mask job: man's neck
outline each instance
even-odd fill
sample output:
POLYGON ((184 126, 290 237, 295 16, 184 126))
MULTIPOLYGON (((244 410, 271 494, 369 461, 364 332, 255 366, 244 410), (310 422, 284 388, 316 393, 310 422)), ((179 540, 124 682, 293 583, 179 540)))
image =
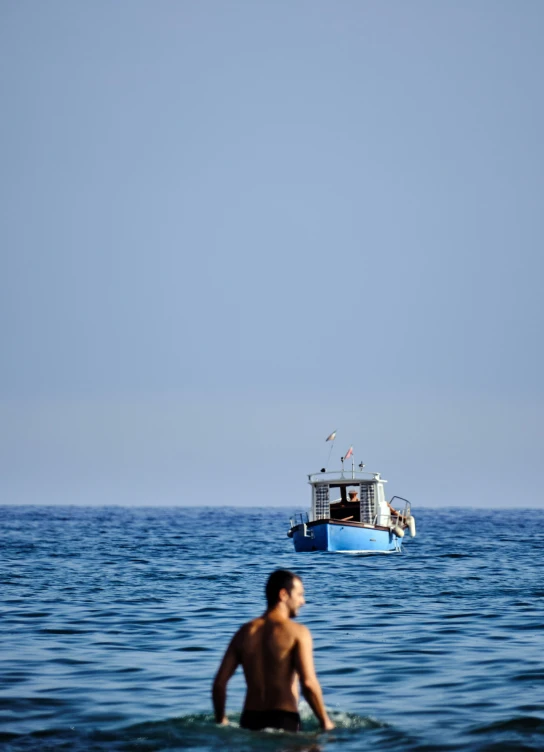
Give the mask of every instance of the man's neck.
POLYGON ((265 617, 280 621, 286 621, 290 619, 289 609, 284 603, 280 601, 273 607, 269 609, 265 613, 265 617))

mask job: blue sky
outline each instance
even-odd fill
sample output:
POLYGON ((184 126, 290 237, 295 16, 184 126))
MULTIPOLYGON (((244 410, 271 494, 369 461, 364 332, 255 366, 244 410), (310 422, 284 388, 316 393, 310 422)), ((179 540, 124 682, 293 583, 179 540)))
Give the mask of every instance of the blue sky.
POLYGON ((544 506, 542 305, 544 196, 544 111, 542 95, 544 7, 540 1, 254 2, 138 1, 96 2, 4 0, 0 7, 0 71, 1 242, 0 503, 306 505, 306 474, 320 468, 327 456, 326 435, 338 429, 336 460, 353 443, 356 457, 389 479, 388 490, 423 506, 544 506))

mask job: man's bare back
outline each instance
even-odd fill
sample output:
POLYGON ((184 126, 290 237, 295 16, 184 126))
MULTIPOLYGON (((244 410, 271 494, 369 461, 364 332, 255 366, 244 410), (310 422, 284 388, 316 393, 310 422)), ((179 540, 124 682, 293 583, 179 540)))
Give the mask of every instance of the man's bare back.
POLYGON ((264 615, 244 624, 234 636, 226 652, 214 682, 213 699, 217 723, 225 723, 226 684, 238 666, 242 665, 247 685, 247 691, 240 725, 250 728, 260 728, 268 726, 296 730, 298 715, 298 684, 299 680, 304 695, 325 730, 334 727, 327 715, 314 667, 311 634, 306 627, 291 621, 304 601, 304 590, 301 580, 291 573, 280 570, 271 575, 267 588, 268 608, 264 615), (283 581, 291 587, 279 587, 283 581))
POLYGON ((302 632, 305 628, 292 622, 265 615, 255 619, 242 627, 235 637, 235 643, 248 687, 243 710, 283 709, 288 711, 297 712, 298 704, 298 677, 296 673, 298 644, 302 632))

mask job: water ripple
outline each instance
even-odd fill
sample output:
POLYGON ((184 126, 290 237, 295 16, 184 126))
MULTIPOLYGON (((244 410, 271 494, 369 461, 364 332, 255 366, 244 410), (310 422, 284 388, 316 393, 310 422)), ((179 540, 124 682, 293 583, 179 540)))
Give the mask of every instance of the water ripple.
POLYGON ((289 510, 0 507, 0 746, 11 752, 190 749, 351 751, 360 750, 544 750, 543 660, 541 647, 544 611, 540 566, 544 542, 544 511, 502 510, 499 518, 480 510, 419 511, 417 539, 408 541, 401 556, 371 557, 295 553, 285 531, 289 510), (210 684, 222 653, 237 625, 263 610, 263 585, 268 572, 280 566, 296 570, 304 577, 308 602, 301 616, 313 632, 317 670, 337 728, 332 735, 320 735, 309 708, 304 708, 305 734, 251 734, 237 727, 245 687, 239 672, 229 687, 229 728, 216 728, 210 713, 210 684))

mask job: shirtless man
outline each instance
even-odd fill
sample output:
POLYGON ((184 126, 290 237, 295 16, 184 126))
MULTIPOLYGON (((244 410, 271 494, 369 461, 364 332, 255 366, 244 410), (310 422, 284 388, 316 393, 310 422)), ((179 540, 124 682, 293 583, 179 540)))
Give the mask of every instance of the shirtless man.
POLYGON ((295 731, 300 730, 300 717, 298 713, 298 679, 301 685, 302 693, 317 717, 323 730, 332 730, 334 726, 326 711, 321 690, 314 668, 311 632, 305 626, 291 621, 305 602, 302 580, 290 571, 278 570, 270 575, 266 587, 267 609, 263 615, 243 625, 233 637, 224 656, 214 681, 212 694, 216 722, 222 724, 228 723, 225 713, 227 683, 240 663, 248 686, 240 723, 242 727, 253 730, 273 728, 295 731))

